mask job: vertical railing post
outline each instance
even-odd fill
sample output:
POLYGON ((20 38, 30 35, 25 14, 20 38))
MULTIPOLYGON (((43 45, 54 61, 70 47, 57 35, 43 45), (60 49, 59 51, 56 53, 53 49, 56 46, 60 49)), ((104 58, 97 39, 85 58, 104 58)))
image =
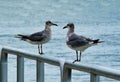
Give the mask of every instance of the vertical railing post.
POLYGON ((39 61, 36 61, 36 74, 37 78, 36 76, 37 82, 44 82, 44 63, 39 61))
POLYGON ((90 76, 90 82, 100 82, 100 77, 98 75, 91 73, 90 76))
POLYGON ((1 52, 0 55, 0 82, 7 82, 8 76, 8 72, 7 72, 8 70, 7 65, 8 63, 7 59, 8 61, 7 57, 8 59, 8 54, 6 53, 1 52))
POLYGON ((17 56, 17 82, 24 82, 24 58, 20 56, 17 56))
POLYGON ((63 77, 61 77, 61 82, 71 82, 71 76, 72 70, 68 68, 66 68, 64 67, 63 73, 63 77))

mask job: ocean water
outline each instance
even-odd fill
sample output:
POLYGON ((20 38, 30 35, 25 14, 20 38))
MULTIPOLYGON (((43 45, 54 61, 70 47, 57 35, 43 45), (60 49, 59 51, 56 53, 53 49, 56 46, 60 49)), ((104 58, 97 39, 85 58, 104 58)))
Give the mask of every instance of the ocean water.
MULTIPOLYGON (((25 50, 31 53, 36 53, 34 54, 39 55, 38 52, 37 47, 36 45, 32 45, 26 42, 22 41, 14 37, 18 34, 29 34, 43 30, 45 21, 50 20, 58 24, 60 26, 56 27, 51 27, 52 31, 52 37, 51 41, 43 46, 43 50, 44 50, 46 56, 50 57, 63 58, 67 60, 73 61, 76 57, 75 55, 75 51, 68 48, 65 43, 65 39, 67 31, 62 29, 67 23, 72 22, 75 24, 75 31, 77 34, 86 36, 92 38, 99 38, 105 42, 90 48, 85 51, 82 56, 82 60, 80 63, 84 64, 104 66, 120 70, 120 13, 119 15, 120 11, 119 5, 120 7, 120 1, 118 0, 1 0, 0 3, 0 45, 14 47, 16 48, 25 50)), ((60 74, 59 67, 48 65, 50 64, 45 64, 45 82, 60 82, 60 74)), ((36 78, 35 71, 35 61, 31 61, 27 59, 25 59, 25 82, 35 82, 36 78)), ((8 78, 8 82, 16 82, 16 58, 15 56, 11 56, 9 57, 9 61, 8 68, 9 66, 8 78)), ((73 69, 72 82, 88 82, 89 80, 89 74, 83 72, 79 72, 74 70, 73 69)), ((119 82, 114 80, 102 77, 101 78, 102 82, 119 82)))

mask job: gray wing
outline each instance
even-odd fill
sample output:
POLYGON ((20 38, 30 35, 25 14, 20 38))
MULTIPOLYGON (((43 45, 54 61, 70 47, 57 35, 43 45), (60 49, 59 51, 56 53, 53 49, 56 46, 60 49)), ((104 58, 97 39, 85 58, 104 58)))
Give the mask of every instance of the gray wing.
POLYGON ((43 31, 39 32, 32 34, 29 36, 29 40, 34 41, 40 41, 44 40, 47 36, 46 31, 43 31))
POLYGON ((77 47, 86 45, 93 40, 88 38, 87 38, 83 36, 79 36, 75 34, 73 34, 69 37, 69 41, 68 39, 67 44, 72 46, 73 47, 77 47))

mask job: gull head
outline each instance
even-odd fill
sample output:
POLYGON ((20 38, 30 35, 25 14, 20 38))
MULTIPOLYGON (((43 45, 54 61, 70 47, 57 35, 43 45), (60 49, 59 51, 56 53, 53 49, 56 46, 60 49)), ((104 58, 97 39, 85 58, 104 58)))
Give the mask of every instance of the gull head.
POLYGON ((63 27, 63 29, 67 28, 70 29, 74 29, 74 24, 72 23, 68 23, 67 25, 63 27))
POLYGON ((55 26, 59 26, 58 25, 50 21, 46 21, 46 26, 53 26, 51 25, 55 26))

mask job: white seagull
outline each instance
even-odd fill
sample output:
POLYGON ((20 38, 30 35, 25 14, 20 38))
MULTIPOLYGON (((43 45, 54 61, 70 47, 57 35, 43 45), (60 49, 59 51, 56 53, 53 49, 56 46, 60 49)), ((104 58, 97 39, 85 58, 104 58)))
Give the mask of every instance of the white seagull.
POLYGON ((104 42, 99 40, 100 39, 95 39, 95 40, 79 35, 75 34, 74 31, 74 24, 73 23, 69 23, 64 27, 63 28, 63 29, 68 28, 69 29, 67 33, 67 36, 66 43, 68 47, 76 51, 76 57, 77 59, 73 61, 73 63, 78 62, 82 61, 81 60, 81 56, 82 52, 85 52, 83 51, 87 49, 87 48, 97 44, 98 43, 104 42), (78 51, 80 51, 80 54, 78 54, 78 51))
POLYGON ((39 54, 43 54, 42 45, 48 42, 51 38, 51 28, 49 27, 53 26, 51 25, 58 26, 57 24, 53 23, 50 21, 46 21, 45 25, 45 29, 42 31, 38 32, 28 35, 19 34, 17 35, 19 39, 20 38, 22 40, 26 41, 32 44, 38 45, 38 50, 39 54), (40 44, 41 47, 39 47, 40 44))

